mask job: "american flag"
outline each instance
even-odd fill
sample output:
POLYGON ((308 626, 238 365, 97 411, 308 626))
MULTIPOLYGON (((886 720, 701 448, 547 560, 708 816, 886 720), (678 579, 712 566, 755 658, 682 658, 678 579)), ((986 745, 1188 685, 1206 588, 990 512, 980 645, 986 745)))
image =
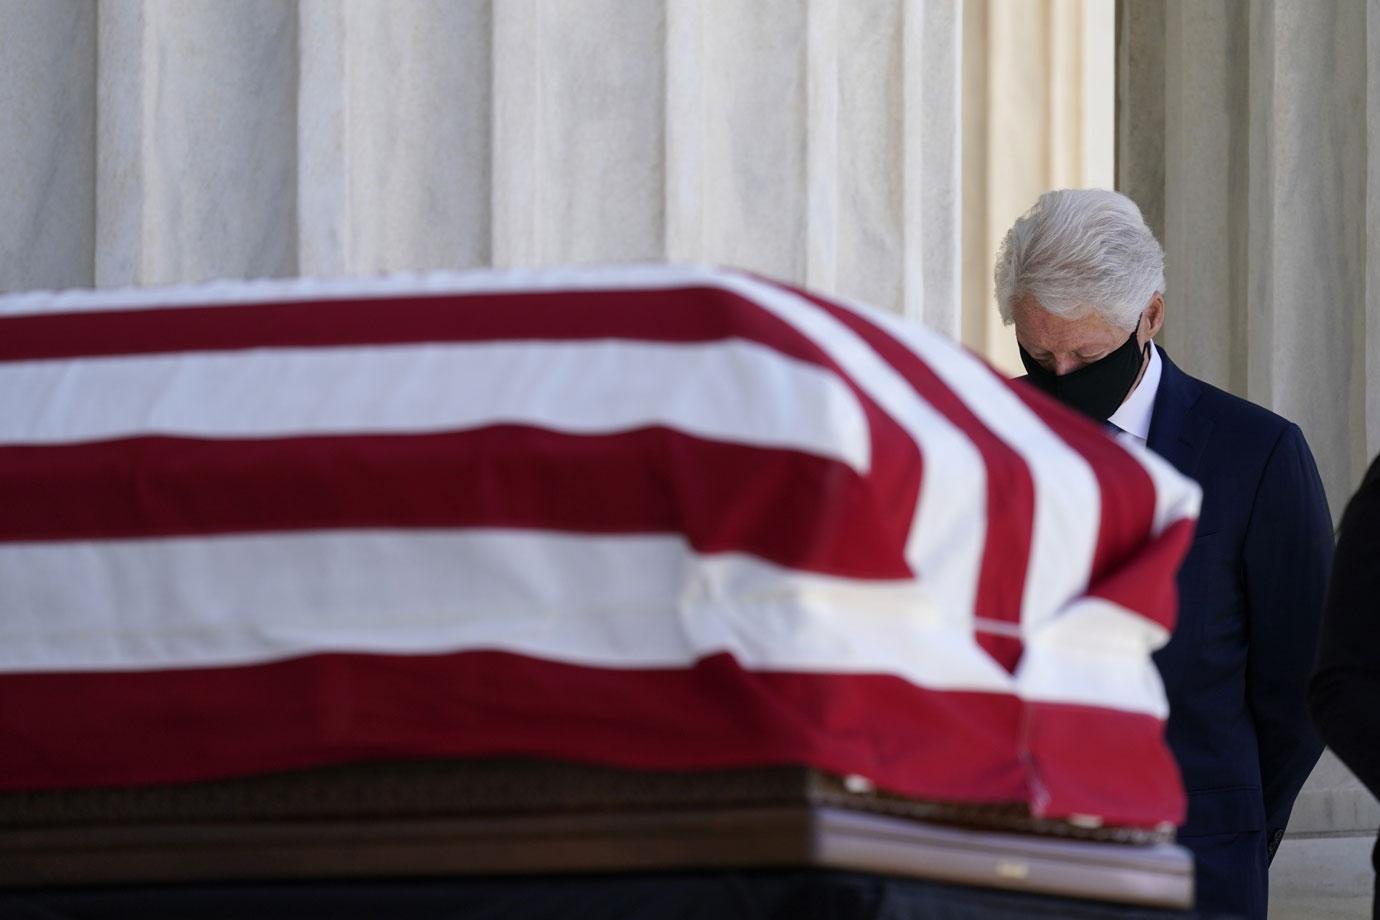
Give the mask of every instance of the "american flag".
POLYGON ((733 271, 651 265, 454 274, 333 282, 293 280, 0 297, 0 789, 180 782, 380 758, 528 755, 651 770, 794 763, 866 778, 885 791, 939 801, 1027 803, 1036 814, 1148 827, 1184 816, 1177 770, 1161 739, 1167 705, 1150 653, 1166 641, 1175 617, 1174 573, 1192 535, 1199 490, 1151 454, 1124 446, 940 336, 887 314, 733 271))

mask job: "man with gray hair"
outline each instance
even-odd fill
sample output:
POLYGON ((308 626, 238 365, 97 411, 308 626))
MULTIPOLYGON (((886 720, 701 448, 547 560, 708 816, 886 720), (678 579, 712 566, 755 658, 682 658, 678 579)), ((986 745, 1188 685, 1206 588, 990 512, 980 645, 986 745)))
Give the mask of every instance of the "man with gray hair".
POLYGON ((1166 733, 1181 769, 1190 804, 1178 840, 1194 852, 1198 908, 1265 920, 1269 862, 1284 832, 1295 797, 1322 750, 1306 713, 1305 698, 1333 545, 1330 513, 1312 455, 1297 425, 1180 371, 1153 341, 1165 316, 1163 253, 1133 201, 1104 189, 1047 192, 1005 235, 994 278, 1003 319, 1014 328, 1029 383, 1100 422, 1118 437, 1145 444, 1203 487, 1203 503, 1196 536, 1179 574, 1180 617, 1171 642, 1155 656, 1171 706, 1166 733))

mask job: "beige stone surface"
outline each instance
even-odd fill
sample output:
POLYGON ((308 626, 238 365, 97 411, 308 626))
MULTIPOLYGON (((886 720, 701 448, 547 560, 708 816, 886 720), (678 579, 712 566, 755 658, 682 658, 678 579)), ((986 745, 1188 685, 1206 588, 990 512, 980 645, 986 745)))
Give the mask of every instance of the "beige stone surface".
POLYGON ((145 230, 144 119, 145 104, 144 91, 145 14, 141 0, 108 0, 100 5, 95 77, 97 132, 94 148, 87 153, 93 164, 96 178, 94 283, 98 288, 145 283, 144 259, 147 250, 145 230))
POLYGON ((732 264, 896 310, 956 336, 1016 372, 1012 337, 996 318, 990 279, 995 245, 1011 221, 1049 184, 1110 184, 1110 0, 761 0, 585 0, 573 4, 502 0, 0 0, 0 115, 18 128, 0 148, 0 173, 14 218, 0 227, 0 287, 119 285, 288 274, 333 275, 478 266, 653 259, 732 264))
POLYGON ((963 341, 1011 375, 1023 374, 1012 330, 1001 323, 992 288, 996 250, 1010 225, 1049 188, 1114 186, 1115 5, 1105 0, 1055 0, 1049 3, 1018 0, 967 0, 964 6, 963 125, 963 341))
MULTIPOLYGON (((141 180, 143 252, 138 274, 122 282, 148 284, 227 277, 280 276, 296 274, 296 133, 297 16, 295 8, 274 0, 148 0, 143 4, 140 43, 142 118, 134 124, 112 126, 115 131, 139 132, 131 165, 99 156, 98 168, 137 170, 141 180)), ((98 235, 98 248, 111 241, 98 235)))
POLYGON ((1167 15, 1171 6, 1164 0, 1117 0, 1117 46, 1116 188, 1137 202, 1148 225, 1161 241, 1165 240, 1164 223, 1165 153, 1165 103, 1167 91, 1165 66, 1167 15))
POLYGON ((1375 837, 1373 832, 1366 835, 1323 836, 1287 838, 1281 845, 1270 871, 1270 920, 1362 920, 1371 916, 1374 879, 1370 856, 1375 837))
POLYGON ((1296 801, 1288 829, 1290 834, 1322 834, 1345 833, 1374 834, 1380 827, 1380 803, 1329 750, 1323 756, 1309 777, 1309 781, 1296 801))
POLYGON ((502 210, 504 222, 495 225, 495 253, 501 265, 656 259, 664 253, 665 62, 665 4, 599 0, 577 4, 496 4, 493 53, 495 126, 493 161, 496 206, 502 210))
POLYGON ((1368 124, 1380 117, 1380 98, 1367 103, 1368 30, 1375 30, 1380 12, 1358 2, 1171 3, 1163 5, 1123 0, 1119 171, 1122 185, 1148 214, 1163 213, 1169 312, 1160 341, 1184 368, 1300 423, 1315 454, 1336 517, 1380 444, 1373 429, 1380 389, 1369 386, 1380 373, 1380 322, 1368 314, 1367 208, 1368 124), (1157 72, 1155 42, 1165 63, 1157 72))
POLYGON ((101 286, 149 284, 227 277, 282 276, 296 273, 296 134, 297 15, 278 0, 248 0, 227 4, 212 0, 111 0, 98 6, 96 70, 96 143, 91 155, 95 165, 95 282, 101 286))
POLYGON ((0 291, 91 285, 94 270, 95 166, 93 157, 96 103, 95 80, 96 16, 94 0, 39 2, 32 0, 0 0, 0 60, 5 68, 0 84, 0 123, 5 141, 0 144, 0 177, 4 177, 4 202, 0 209, 0 291))
POLYGON ((298 188, 327 187, 343 201, 323 200, 324 214, 302 213, 301 240, 305 249, 307 228, 338 230, 343 270, 351 274, 483 266, 491 263, 490 192, 491 19, 489 3, 472 0, 411 0, 403 5, 384 0, 349 0, 301 8, 303 27, 319 28, 302 41, 303 66, 316 55, 320 71, 331 70, 330 54, 338 56, 332 79, 302 80, 296 89, 300 145, 315 142, 301 126, 319 107, 339 114, 322 128, 337 147, 318 151, 312 173, 301 175, 298 188))
MULTIPOLYGON (((1119 184, 1149 215, 1163 215, 1169 311, 1161 341, 1184 369, 1291 418, 1301 426, 1316 456, 1336 519, 1380 443, 1380 266, 1371 242, 1380 234, 1380 4, 1356 0, 1316 3, 1299 0, 1205 3, 1119 0, 1119 184)), ((1272 871, 1272 917, 1368 916, 1371 853, 1380 806, 1331 754, 1325 754, 1297 801, 1284 847, 1272 871)))
POLYGON ((0 180, 16 191, 0 275, 3 287, 152 284, 218 277, 363 274, 403 270, 670 258, 739 266, 892 308, 957 335, 960 331, 961 3, 956 0, 766 0, 748 5, 731 0, 589 0, 574 5, 517 0, 120 0, 2 0, 0 26, 8 78, 0 89, 0 113, 22 128, 0 150, 0 180))
MULTIPOLYGON (((1374 116, 1375 107, 1380 101, 1380 16, 1370 2, 1366 15, 1366 59, 1365 88, 1366 98, 1365 227, 1367 246, 1365 252, 1365 294, 1363 307, 1356 311, 1355 321, 1361 328, 1358 336, 1359 362, 1364 368, 1360 382, 1365 394, 1374 394, 1373 398, 1367 398, 1365 407, 1364 442, 1365 450, 1372 450, 1380 446, 1380 335, 1375 331, 1380 329, 1380 259, 1375 256, 1375 241, 1380 241, 1380 117, 1374 116)), ((1342 509, 1336 508, 1333 513, 1338 515, 1342 509)))

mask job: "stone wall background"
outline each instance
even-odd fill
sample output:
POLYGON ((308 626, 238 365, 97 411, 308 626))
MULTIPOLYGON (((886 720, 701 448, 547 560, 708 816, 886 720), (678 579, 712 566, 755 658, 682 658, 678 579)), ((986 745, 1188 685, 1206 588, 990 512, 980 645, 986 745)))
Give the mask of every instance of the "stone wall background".
POLYGON ((1009 226, 1047 189, 1067 187, 1114 187, 1115 0, 968 0, 964 4, 962 91, 964 128, 962 234, 964 318, 963 342, 1011 374, 1023 373, 1013 333, 999 321, 991 288, 995 253, 1009 226))
POLYGON ((412 270, 653 259, 736 265, 889 308, 948 332, 1013 372, 1019 367, 1011 334, 999 323, 991 293, 992 256, 1005 228, 1048 186, 1112 184, 1112 0, 421 0, 0 0, 0 124, 7 126, 0 161, 8 219, 0 223, 0 290, 149 285, 229 277, 357 275, 412 270))
MULTIPOLYGON (((1191 372, 1298 422, 1315 453, 1336 521, 1380 445, 1380 193, 1380 2, 1365 0, 1118 0, 1118 184, 1139 203, 1166 247, 1168 315, 1160 341, 1191 372)), ((1380 805, 1329 752, 1302 792, 1272 872, 1272 918, 1368 917, 1373 875, 1368 858, 1380 818, 1380 805)))
POLYGON ((959 3, 888 0, 570 0, 101 0, 3 0, 0 4, 0 57, 5 60, 0 117, 20 129, 0 149, 0 168, 15 215, 0 231, 0 286, 6 289, 157 284, 222 277, 364 274, 405 270, 654 259, 726 262, 887 306, 955 334, 959 332, 959 3))

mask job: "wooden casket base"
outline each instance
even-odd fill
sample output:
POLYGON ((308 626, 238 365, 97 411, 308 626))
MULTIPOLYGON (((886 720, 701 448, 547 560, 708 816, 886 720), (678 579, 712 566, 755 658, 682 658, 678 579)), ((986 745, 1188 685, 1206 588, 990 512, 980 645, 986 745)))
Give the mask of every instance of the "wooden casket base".
POLYGON ((1187 852, 1153 833, 1075 827, 1031 818, 1019 808, 941 805, 886 796, 816 770, 788 767, 681 773, 633 772, 539 761, 483 760, 367 764, 223 781, 140 788, 0 793, 0 886, 62 886, 143 883, 611 872, 683 869, 805 867, 853 870, 958 884, 1147 906, 1188 907, 1192 900, 1192 862, 1187 852))

